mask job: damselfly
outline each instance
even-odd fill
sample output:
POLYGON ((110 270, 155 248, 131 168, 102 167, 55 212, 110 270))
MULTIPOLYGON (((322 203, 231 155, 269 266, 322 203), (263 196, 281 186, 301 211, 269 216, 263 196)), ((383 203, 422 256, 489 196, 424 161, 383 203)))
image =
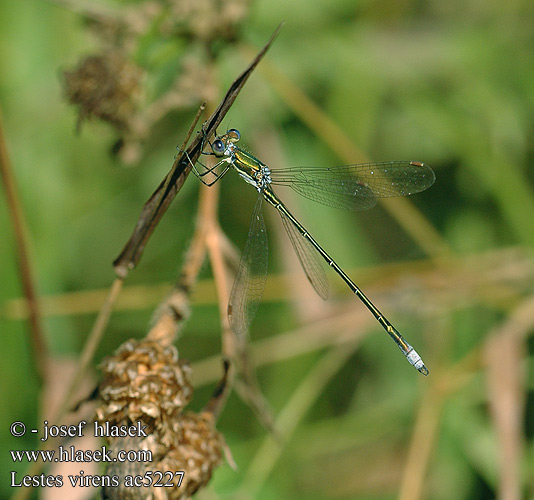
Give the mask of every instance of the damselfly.
POLYGON ((328 284, 325 272, 318 256, 322 257, 366 306, 414 367, 425 376, 429 373, 421 357, 342 269, 316 241, 293 215, 274 192, 273 185, 288 186, 303 196, 328 206, 356 210, 367 209, 376 204, 377 198, 409 195, 425 190, 435 182, 434 172, 425 164, 413 161, 398 161, 327 167, 294 167, 282 169, 271 169, 257 158, 237 146, 241 134, 235 129, 230 129, 225 135, 217 136, 209 145, 212 151, 202 151, 207 155, 213 155, 220 159, 213 167, 200 170, 193 164, 193 171, 204 184, 212 185, 232 168, 248 183, 257 189, 259 196, 253 211, 250 229, 230 297, 228 308, 229 323, 236 335, 245 335, 261 301, 266 281, 268 243, 262 211, 263 199, 279 212, 286 230, 308 279, 318 294, 326 300, 328 293, 328 284), (215 176, 210 182, 204 179, 209 173, 215 176))

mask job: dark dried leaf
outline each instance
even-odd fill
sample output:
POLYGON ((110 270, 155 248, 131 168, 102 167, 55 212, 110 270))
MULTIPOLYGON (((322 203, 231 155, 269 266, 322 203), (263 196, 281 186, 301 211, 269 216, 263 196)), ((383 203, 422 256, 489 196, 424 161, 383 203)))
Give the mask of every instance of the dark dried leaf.
POLYGON ((281 24, 275 31, 269 40, 244 72, 233 82, 225 96, 217 108, 203 126, 203 133, 197 135, 188 149, 177 156, 171 169, 144 206, 131 236, 118 257, 113 263, 116 274, 121 278, 125 278, 130 270, 136 267, 141 258, 148 240, 173 199, 181 188, 191 169, 191 164, 197 161, 201 153, 202 142, 204 137, 211 137, 226 115, 250 75, 273 42, 281 27, 281 24))

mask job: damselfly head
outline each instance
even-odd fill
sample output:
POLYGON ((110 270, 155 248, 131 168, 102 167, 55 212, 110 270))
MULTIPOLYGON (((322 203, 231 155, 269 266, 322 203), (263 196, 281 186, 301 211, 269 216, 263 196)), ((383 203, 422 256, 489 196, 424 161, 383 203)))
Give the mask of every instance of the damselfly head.
POLYGON ((227 152, 228 146, 234 144, 240 140, 240 134, 238 130, 234 129, 229 129, 225 134, 216 138, 211 145, 212 150, 216 157, 220 157, 228 153, 227 152))

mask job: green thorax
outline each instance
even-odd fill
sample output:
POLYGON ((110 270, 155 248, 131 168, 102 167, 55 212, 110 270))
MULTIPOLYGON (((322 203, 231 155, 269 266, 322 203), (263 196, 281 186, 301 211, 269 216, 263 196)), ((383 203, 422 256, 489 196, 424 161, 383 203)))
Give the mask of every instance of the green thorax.
POLYGON ((258 176, 261 176, 263 167, 267 166, 253 155, 235 146, 232 151, 234 160, 232 164, 244 180, 257 187, 258 176))

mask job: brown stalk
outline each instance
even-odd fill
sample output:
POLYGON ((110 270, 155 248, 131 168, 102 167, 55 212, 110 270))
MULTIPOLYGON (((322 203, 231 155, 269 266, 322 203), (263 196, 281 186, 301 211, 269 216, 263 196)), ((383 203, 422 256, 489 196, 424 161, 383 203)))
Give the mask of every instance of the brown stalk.
POLYGON ((0 112, 0 171, 13 228, 17 250, 18 264, 22 287, 28 310, 28 316, 33 357, 37 374, 42 381, 46 381, 48 357, 38 300, 35 288, 35 281, 28 253, 28 245, 25 232, 25 223, 15 183, 12 166, 10 160, 4 135, 1 111, 0 112))

